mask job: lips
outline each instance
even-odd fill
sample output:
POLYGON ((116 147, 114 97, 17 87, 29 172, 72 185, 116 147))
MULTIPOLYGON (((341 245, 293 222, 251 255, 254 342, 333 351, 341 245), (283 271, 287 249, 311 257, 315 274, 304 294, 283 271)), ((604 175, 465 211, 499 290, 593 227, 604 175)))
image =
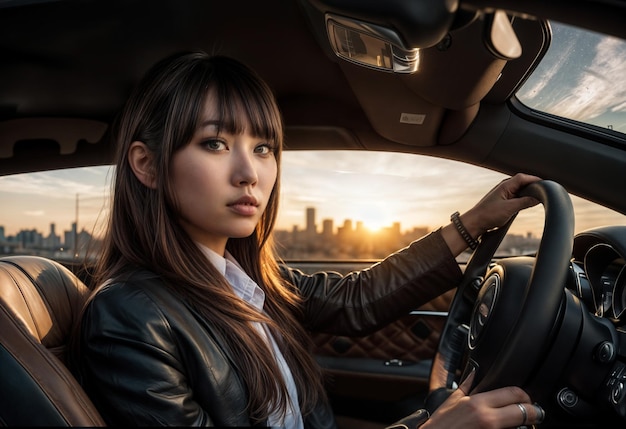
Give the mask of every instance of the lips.
POLYGON ((259 205, 257 200, 251 196, 245 196, 240 198, 234 202, 228 204, 228 207, 237 214, 243 216, 252 216, 257 213, 257 209, 259 205))
POLYGON ((232 203, 228 204, 228 206, 241 206, 239 205, 248 206, 252 206, 256 207, 259 205, 255 197, 249 196, 245 196, 241 198, 232 203))

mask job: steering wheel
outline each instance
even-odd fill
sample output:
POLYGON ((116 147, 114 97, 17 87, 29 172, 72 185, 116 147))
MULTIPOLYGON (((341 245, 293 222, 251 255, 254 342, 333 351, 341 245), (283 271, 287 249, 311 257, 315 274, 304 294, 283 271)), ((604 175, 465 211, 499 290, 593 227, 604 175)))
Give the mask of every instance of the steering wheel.
POLYGON ((511 385, 528 386, 539 369, 554 336, 564 298, 564 288, 573 246, 574 228, 574 214, 570 196, 561 185, 553 181, 543 180, 529 185, 518 194, 536 198, 544 206, 545 220, 543 234, 535 257, 522 256, 502 259, 492 263, 493 256, 515 218, 510 219, 505 225, 484 234, 468 262, 461 282, 452 301, 431 369, 429 389, 431 393, 430 408, 436 408, 472 369, 476 371, 471 391, 478 392, 511 385), (464 370, 459 379, 463 364, 464 370))

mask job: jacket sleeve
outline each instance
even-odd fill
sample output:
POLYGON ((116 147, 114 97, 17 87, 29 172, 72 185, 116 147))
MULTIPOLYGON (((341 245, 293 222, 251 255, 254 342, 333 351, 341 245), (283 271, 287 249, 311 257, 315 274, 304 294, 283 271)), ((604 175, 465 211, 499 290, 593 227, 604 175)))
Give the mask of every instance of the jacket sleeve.
POLYGON ((340 335, 354 336, 368 334, 394 321, 445 292, 457 286, 462 277, 462 272, 457 262, 443 239, 439 229, 414 242, 405 248, 366 269, 349 273, 344 276, 335 272, 320 272, 312 274, 306 274, 299 270, 283 266, 283 274, 300 292, 304 299, 304 325, 309 330, 340 335))
POLYGON ((195 426, 210 426, 212 422, 209 416, 195 401, 182 358, 177 350, 177 342, 171 325, 158 306, 141 290, 132 288, 126 284, 115 284, 98 292, 87 309, 82 321, 80 367, 86 389, 107 420, 107 424, 118 425, 158 426, 165 425, 195 426))

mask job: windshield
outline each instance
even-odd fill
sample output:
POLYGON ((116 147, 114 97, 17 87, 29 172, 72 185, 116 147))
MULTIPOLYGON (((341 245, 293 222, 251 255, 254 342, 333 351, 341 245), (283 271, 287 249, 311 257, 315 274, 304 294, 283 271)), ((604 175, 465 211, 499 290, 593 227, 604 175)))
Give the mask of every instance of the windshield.
MULTIPOLYGON (((385 152, 347 151, 285 151, 283 155, 280 206, 275 232, 280 256, 286 259, 327 260, 366 260, 379 259, 449 222, 450 214, 458 210, 462 213, 470 208, 497 183, 507 176, 481 167, 460 162, 421 155, 385 152)), ((21 253, 36 254, 62 260, 70 260, 83 257, 88 246, 93 250, 102 234, 108 211, 108 197, 113 170, 109 165, 30 173, 0 177, 0 198, 5 205, 0 220, 0 253, 9 254, 21 253)), ((539 206, 521 212, 512 225, 496 256, 533 253, 537 248, 543 231, 544 217, 543 207, 539 206)), ((602 225, 626 223, 626 216, 591 202, 572 196, 576 219, 576 232, 602 225)), ((467 260, 468 252, 458 259, 467 260)))

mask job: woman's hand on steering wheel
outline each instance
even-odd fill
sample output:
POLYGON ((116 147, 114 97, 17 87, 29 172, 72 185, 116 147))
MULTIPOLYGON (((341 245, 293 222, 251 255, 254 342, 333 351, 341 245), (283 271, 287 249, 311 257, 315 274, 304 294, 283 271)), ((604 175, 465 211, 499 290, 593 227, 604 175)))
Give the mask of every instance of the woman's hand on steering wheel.
MULTIPOLYGON (((509 178, 505 179, 493 188, 477 203, 469 210, 460 216, 460 221, 472 238, 477 238, 489 230, 502 226, 521 210, 539 204, 538 200, 530 196, 519 196, 519 191, 531 183, 541 180, 538 176, 519 173, 509 178)), ((451 224, 443 228, 442 232, 444 239, 455 256, 467 249, 467 244, 453 225, 451 224)))
POLYGON ((518 387, 513 386, 500 388, 482 393, 469 394, 475 373, 471 373, 463 382, 434 413, 431 417, 421 428, 471 429, 498 428, 506 428, 538 424, 544 420, 545 412, 539 405, 533 404, 528 394, 518 387))

